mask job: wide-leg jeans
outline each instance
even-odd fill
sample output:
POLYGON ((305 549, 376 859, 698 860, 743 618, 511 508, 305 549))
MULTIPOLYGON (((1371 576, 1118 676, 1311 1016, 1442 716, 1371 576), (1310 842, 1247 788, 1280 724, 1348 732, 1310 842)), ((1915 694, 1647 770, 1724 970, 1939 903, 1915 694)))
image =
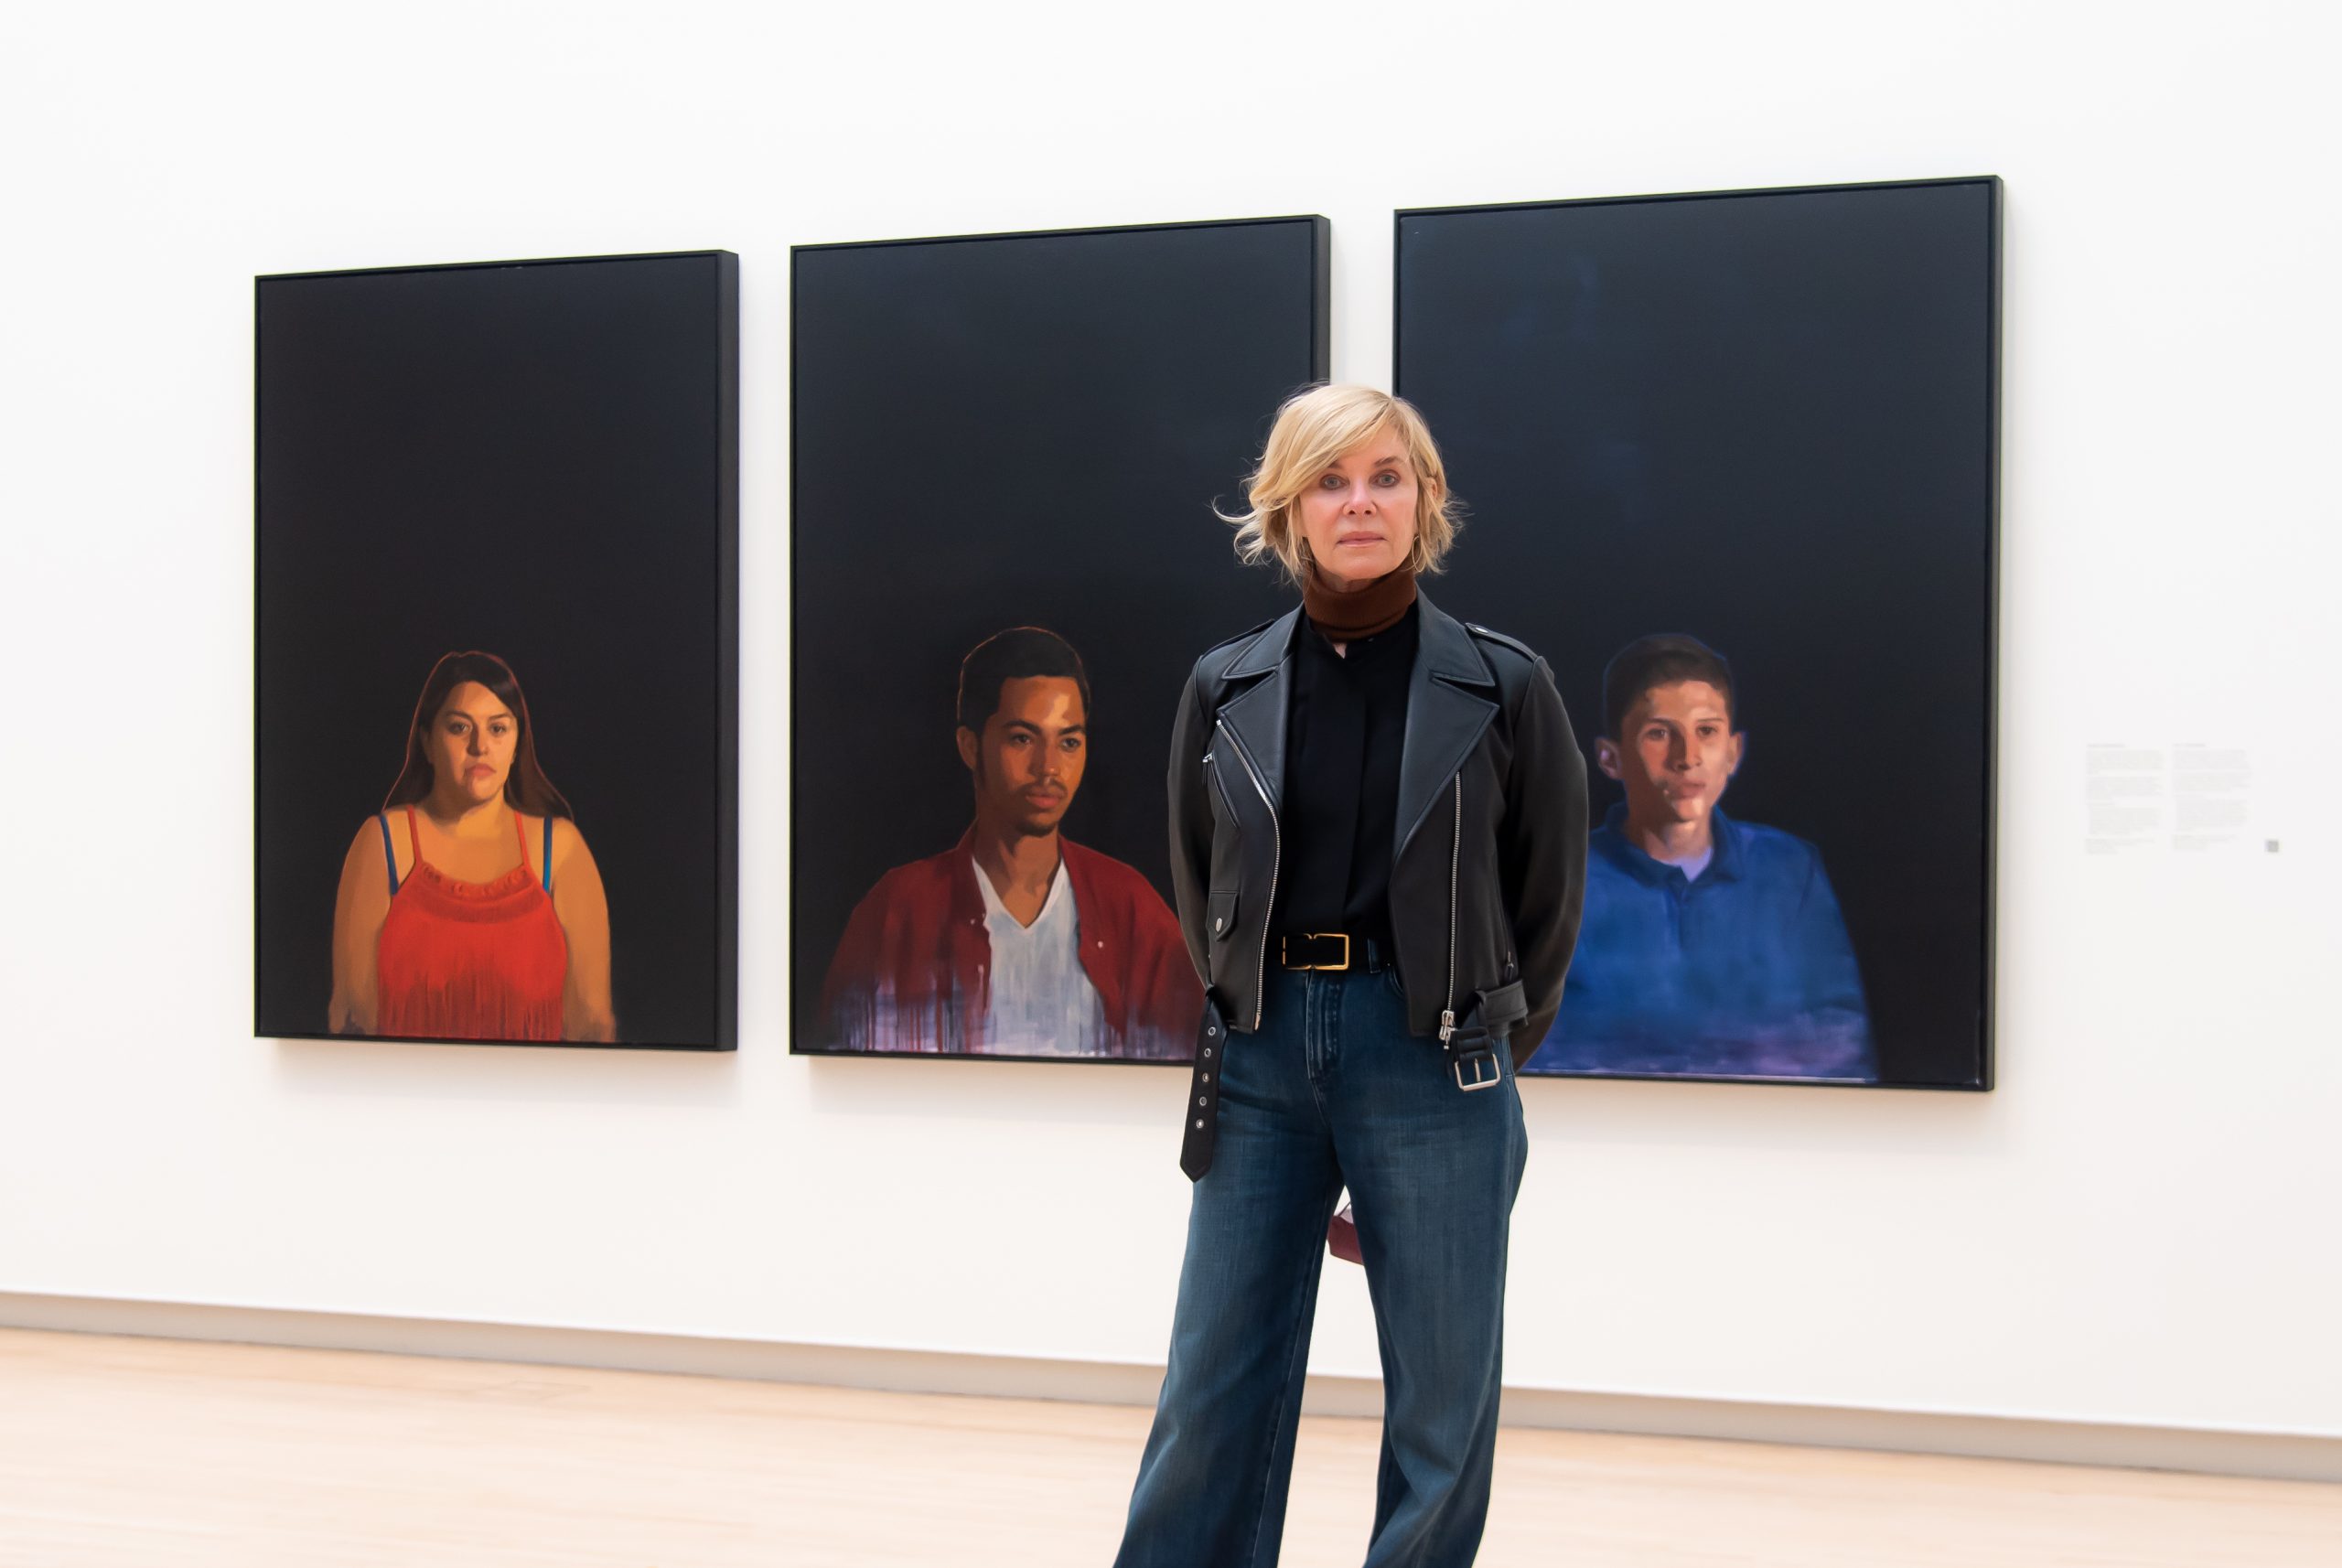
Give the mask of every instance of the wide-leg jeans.
POLYGON ((1260 1031, 1230 1037, 1224 1058, 1215 1162, 1195 1187, 1166 1380, 1134 1489, 1116 1568, 1273 1568, 1278 1558, 1327 1226, 1343 1186, 1349 1188, 1379 1337, 1385 1388, 1384 1435, 1366 1568, 1464 1568, 1474 1560, 1487 1515, 1499 1397, 1503 1299, 1509 1214, 1526 1160, 1526 1135, 1511 1063, 1499 1045, 1500 1081, 1481 1091, 1462 1091, 1435 1041, 1408 1036, 1397 972, 1270 971, 1260 1031))

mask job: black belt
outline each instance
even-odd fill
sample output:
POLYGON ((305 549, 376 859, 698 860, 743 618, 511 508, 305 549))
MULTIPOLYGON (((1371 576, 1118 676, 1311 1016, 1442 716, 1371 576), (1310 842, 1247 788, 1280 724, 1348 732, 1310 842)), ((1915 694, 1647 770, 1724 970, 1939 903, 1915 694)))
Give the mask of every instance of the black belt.
POLYGON ((1396 959, 1389 941, 1374 937, 1338 932, 1281 934, 1277 940, 1281 968, 1321 972, 1360 970, 1371 973, 1390 968, 1396 959))

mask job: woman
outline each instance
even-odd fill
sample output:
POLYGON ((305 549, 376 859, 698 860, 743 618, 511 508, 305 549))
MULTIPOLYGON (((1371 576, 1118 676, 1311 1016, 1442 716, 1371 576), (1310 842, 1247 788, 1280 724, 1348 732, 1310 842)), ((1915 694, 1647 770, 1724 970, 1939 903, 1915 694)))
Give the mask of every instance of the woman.
POLYGON ((539 768, 524 698, 510 668, 493 654, 467 650, 443 656, 426 680, 408 732, 403 766, 381 812, 360 826, 345 857, 336 905, 329 1027, 336 1032, 413 1038, 613 1042, 607 908, 599 872, 562 798, 539 768))
POLYGON ((1187 1110, 1182 1165, 1196 1183, 1166 1379, 1133 1495, 1119 1563, 1124 1568, 1266 1568, 1276 1562, 1326 1230, 1345 1183, 1355 1198, 1357 1239, 1376 1312, 1385 1380, 1385 1429, 1369 1568, 1460 1568, 1474 1558, 1486 1515, 1498 1407, 1508 1222, 1527 1152, 1514 1072, 1554 1019, 1578 921, 1586 837, 1585 768, 1546 664, 1520 642, 1450 618, 1416 590, 1417 576, 1437 571, 1457 532, 1442 463, 1421 417, 1408 403, 1365 387, 1328 385, 1298 394, 1278 413, 1237 528, 1243 560, 1274 560, 1301 589, 1302 605, 1198 660, 1175 724, 1169 778, 1173 880, 1189 953, 1209 987, 1187 1110))

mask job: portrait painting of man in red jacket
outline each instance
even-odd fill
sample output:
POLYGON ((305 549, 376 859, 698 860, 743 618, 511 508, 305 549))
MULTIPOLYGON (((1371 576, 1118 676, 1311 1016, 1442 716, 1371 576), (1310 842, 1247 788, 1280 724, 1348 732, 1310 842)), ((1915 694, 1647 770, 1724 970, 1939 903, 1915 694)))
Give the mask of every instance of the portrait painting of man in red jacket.
POLYGON ((1058 826, 1080 787, 1089 755, 1090 685, 1078 652, 1053 631, 1019 626, 984 639, 961 663, 955 740, 973 789, 974 821, 952 848, 887 872, 856 906, 830 963, 822 1003, 832 1049, 1184 1060, 1189 1055, 1203 995, 1175 916, 1157 890, 1133 866, 1066 839, 1058 826))

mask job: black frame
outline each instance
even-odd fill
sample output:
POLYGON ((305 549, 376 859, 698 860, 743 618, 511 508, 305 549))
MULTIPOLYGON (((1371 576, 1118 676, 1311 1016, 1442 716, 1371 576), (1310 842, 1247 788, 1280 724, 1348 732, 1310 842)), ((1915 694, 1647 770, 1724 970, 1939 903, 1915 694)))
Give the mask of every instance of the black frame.
MULTIPOLYGON (((793 593, 799 567, 800 535, 798 532, 799 447, 793 435, 800 392, 796 330, 798 260, 806 253, 951 243, 973 243, 1306 223, 1311 242, 1310 381, 1324 382, 1331 373, 1331 223, 1320 214, 1293 214, 1261 218, 1173 221, 800 243, 790 246, 790 338, 789 399, 792 433, 790 449, 790 569, 793 593)), ((1090 1056, 1049 1057, 991 1053, 845 1050, 808 1046, 799 1037, 794 997, 786 1020, 790 1054, 820 1059, 1028 1062, 1117 1068, 1164 1067, 1190 1071, 1190 1061, 1090 1056)), ((790 893, 790 948, 785 957, 793 966, 802 903, 802 868, 792 854, 790 893)), ((790 655, 792 682, 805 657, 800 620, 792 614, 790 655)), ((791 819, 793 834, 796 806, 792 783, 791 819)))
POLYGON ((384 1042, 441 1046, 507 1046, 605 1050, 735 1051, 737 1047, 738 903, 739 357, 739 258, 730 250, 698 250, 305 271, 255 275, 253 282, 253 986, 255 1038, 384 1042), (261 289, 267 284, 300 280, 707 258, 715 264, 716 425, 714 452, 716 548, 714 603, 710 607, 715 640, 714 919, 716 934, 712 955, 714 1014, 712 1043, 628 1039, 613 1042, 471 1041, 398 1036, 348 1036, 321 1032, 263 1032, 259 1015, 263 945, 258 939, 261 888, 258 848, 266 813, 262 795, 262 618, 261 289))
POLYGON ((1458 214, 1945 187, 1982 186, 1988 193, 1990 267, 1986 286, 1988 330, 1986 469, 1987 473, 1985 680, 1982 751, 1984 813, 1982 878, 1983 910, 1979 1077, 1971 1083, 1885 1082, 1864 1084, 1782 1078, 1714 1077, 1691 1074, 1542 1073, 1523 1076, 1563 1081, 1587 1079, 1647 1082, 1707 1082, 1844 1089, 1988 1092, 1994 1087, 1996 1060, 1996 965, 1998 723, 2003 332, 2004 186, 1999 176, 1970 176, 1819 185, 1754 188, 1412 208, 1394 210, 1392 234, 1392 387, 1403 395, 1401 263, 1409 219, 1458 214))

